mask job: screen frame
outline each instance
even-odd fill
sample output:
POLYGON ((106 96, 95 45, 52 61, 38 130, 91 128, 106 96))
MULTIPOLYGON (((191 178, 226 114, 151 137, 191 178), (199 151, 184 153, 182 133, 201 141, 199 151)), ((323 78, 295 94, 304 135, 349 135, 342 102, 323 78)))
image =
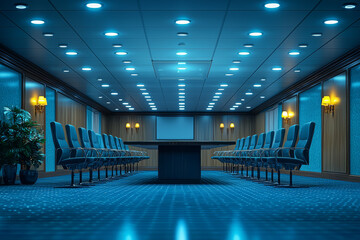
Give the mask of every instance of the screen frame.
POLYGON ((195 120, 195 116, 156 116, 155 119, 155 134, 156 140, 160 140, 167 141, 171 140, 176 141, 183 141, 190 140, 188 141, 195 140, 196 135, 195 137, 196 132, 195 128, 196 124, 195 126, 196 121, 195 120), (193 138, 191 139, 162 139, 164 138, 160 139, 158 138, 158 134, 157 127, 158 117, 167 117, 171 118, 182 117, 191 117, 193 120, 193 138))

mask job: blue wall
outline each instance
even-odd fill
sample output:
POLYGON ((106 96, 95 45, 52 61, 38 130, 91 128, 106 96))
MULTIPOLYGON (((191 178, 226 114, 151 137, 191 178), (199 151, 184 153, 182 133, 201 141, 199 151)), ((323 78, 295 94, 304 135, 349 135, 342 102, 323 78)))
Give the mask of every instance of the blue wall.
POLYGON ((45 127, 46 131, 46 142, 45 146, 46 150, 46 156, 45 171, 48 172, 55 171, 55 147, 53 143, 51 131, 50 126, 50 122, 55 121, 55 114, 56 110, 55 99, 55 91, 52 89, 47 87, 46 90, 46 94, 47 104, 48 104, 45 109, 46 117, 45 127))
POLYGON ((310 121, 315 122, 315 130, 312 143, 310 150, 310 156, 309 165, 307 166, 304 165, 300 170, 316 172, 321 172, 322 168, 321 159, 321 148, 322 144, 321 127, 322 129, 321 122, 321 95, 322 97, 321 88, 320 84, 300 94, 299 101, 299 124, 300 126, 310 121))
POLYGON ((350 175, 360 175, 360 153, 359 148, 360 150, 360 123, 359 125, 360 117, 360 104, 359 106, 360 100, 360 66, 356 66, 351 70, 350 83, 350 175))
POLYGON ((21 97, 22 81, 21 74, 18 73, 0 64, 0 117, 0 121, 3 117, 3 108, 6 107, 13 107, 11 106, 21 107, 21 101, 22 95, 21 97))

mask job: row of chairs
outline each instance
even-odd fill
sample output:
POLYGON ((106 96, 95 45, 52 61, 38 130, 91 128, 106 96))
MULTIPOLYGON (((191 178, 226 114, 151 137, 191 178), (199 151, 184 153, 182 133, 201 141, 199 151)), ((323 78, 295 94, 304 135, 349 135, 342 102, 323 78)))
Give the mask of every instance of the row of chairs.
POLYGON ((286 186, 280 184, 280 169, 290 170, 290 183, 285 187, 293 187, 292 180, 292 171, 296 169, 299 170, 302 165, 309 165, 309 152, 314 132, 315 126, 315 122, 309 122, 302 126, 299 134, 299 125, 295 124, 289 128, 286 140, 284 144, 285 129, 281 128, 275 132, 271 131, 267 133, 262 133, 258 136, 257 134, 244 138, 238 139, 234 150, 228 151, 219 151, 215 152, 211 159, 216 159, 224 164, 224 171, 230 170, 232 173, 239 174, 239 168, 241 164, 241 174, 242 178, 250 179, 259 182, 266 182, 271 184, 269 185, 286 186), (260 179, 260 169, 261 167, 265 168, 266 177, 264 181, 260 179), (273 175, 275 169, 278 174, 278 180, 275 184, 273 175), (268 169, 271 168, 271 181, 268 180, 268 169), (257 168, 257 178, 254 177, 254 169, 257 168), (251 167, 251 176, 249 176, 249 167, 251 167), (246 176, 242 173, 246 167, 246 176))
POLYGON ((123 143, 122 139, 111 135, 94 133, 96 132, 82 128, 78 128, 79 137, 74 126, 68 124, 65 127, 67 139, 66 141, 65 134, 62 124, 57 122, 52 122, 50 123, 53 140, 56 150, 56 163, 66 169, 71 170, 71 183, 69 187, 76 187, 93 185, 93 170, 97 168, 98 174, 98 182, 101 182, 100 170, 103 166, 105 169, 105 179, 109 181, 108 168, 111 167, 111 179, 118 177, 118 165, 120 176, 122 175, 122 166, 124 166, 125 174, 131 173, 135 171, 135 163, 138 171, 138 163, 143 160, 149 158, 146 152, 140 151, 129 150, 129 147, 123 143), (89 169, 89 183, 82 183, 82 170, 89 169), (74 171, 79 170, 79 185, 75 185, 74 178, 74 171), (114 177, 114 168, 115 170, 115 177, 114 177))

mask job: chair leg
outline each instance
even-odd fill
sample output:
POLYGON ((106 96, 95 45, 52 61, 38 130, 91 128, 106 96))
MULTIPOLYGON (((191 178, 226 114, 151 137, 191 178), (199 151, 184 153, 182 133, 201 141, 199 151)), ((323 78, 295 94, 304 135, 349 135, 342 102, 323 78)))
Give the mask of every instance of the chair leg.
POLYGON ((257 167, 257 179, 260 180, 261 174, 260 176, 261 172, 260 169, 261 168, 257 167))
POLYGON ((268 171, 267 166, 265 170, 266 177, 266 181, 268 181, 268 171))
POLYGON ((90 167, 89 172, 89 183, 92 183, 93 181, 93 171, 90 167))
POLYGON ((102 180, 101 179, 100 168, 98 168, 98 181, 102 180))
POLYGON ((108 179, 108 169, 109 168, 105 167, 106 179, 108 179))
POLYGON ((82 182, 82 170, 80 170, 79 173, 79 183, 81 186, 82 182))
POLYGON ((282 184, 280 182, 280 170, 278 170, 278 185, 282 184))

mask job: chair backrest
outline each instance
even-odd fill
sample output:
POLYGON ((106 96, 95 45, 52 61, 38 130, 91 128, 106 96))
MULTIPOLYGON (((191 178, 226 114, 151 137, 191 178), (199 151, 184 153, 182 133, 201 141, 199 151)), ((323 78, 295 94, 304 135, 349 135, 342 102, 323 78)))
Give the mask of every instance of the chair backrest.
POLYGON ((119 142, 121 149, 122 150, 126 150, 126 148, 122 139, 120 138, 119 137, 119 142))
POLYGON ((117 149, 116 143, 115 142, 115 138, 111 135, 108 136, 109 140, 108 138, 109 142, 109 145, 111 149, 117 149))
POLYGON ((118 137, 115 136, 114 138, 116 147, 116 149, 121 150, 121 147, 120 146, 118 137))
POLYGON ((52 135, 53 140, 56 150, 56 163, 61 165, 61 161, 70 157, 70 153, 69 146, 66 140, 64 130, 61 124, 57 122, 51 122, 50 124, 52 135))
POLYGON ((244 145, 242 150, 248 150, 250 145, 251 140, 251 136, 247 136, 245 140, 244 145))
POLYGON ((91 147, 96 148, 96 149, 100 148, 100 144, 97 137, 95 132, 92 130, 88 130, 89 140, 90 138, 91 147))
POLYGON ((313 122, 308 122, 301 127, 299 136, 299 140, 296 147, 299 148, 305 148, 303 149, 295 150, 295 156, 296 158, 304 160, 309 164, 309 151, 312 141, 314 133, 315 125, 315 123, 313 122))
POLYGON ((103 141, 105 148, 110 149, 111 149, 109 141, 109 139, 108 135, 104 133, 103 135, 102 133, 103 141))
MULTIPOLYGON (((71 149, 72 148, 81 148, 81 145, 78 139, 76 128, 72 125, 69 124, 65 125, 65 126, 68 143, 71 149)), ((71 151, 72 158, 73 157, 80 157, 84 156, 84 152, 81 150, 79 149, 75 149, 77 150, 71 151)))
POLYGON ((234 150, 237 150, 239 148, 240 140, 241 139, 237 139, 236 142, 236 144, 234 150))
POLYGON ((104 140, 103 142, 103 138, 101 134, 95 134, 97 138, 99 145, 99 147, 103 149, 106 148, 105 145, 104 140))
POLYGON ((275 134, 273 143, 272 148, 275 149, 283 146, 284 139, 285 133, 285 129, 283 128, 279 129, 278 129, 275 134))
POLYGON ((81 147, 86 148, 91 148, 92 146, 91 142, 90 141, 88 131, 84 128, 81 127, 79 128, 78 129, 80 139, 81 147))
MULTIPOLYGON (((287 138, 285 142, 283 147, 285 148, 289 148, 294 147, 298 138, 299 129, 299 125, 298 124, 294 124, 296 125, 293 125, 289 128, 287 138)), ((293 151, 284 150, 286 151, 282 151, 282 156, 285 157, 293 157, 293 151)))
POLYGON ((263 148, 271 148, 273 143, 274 137, 274 131, 269 131, 271 132, 266 133, 265 144, 264 142, 263 148))
POLYGON ((261 133, 258 138, 257 145, 256 143, 255 149, 258 149, 263 148, 265 141, 265 133, 261 133))
POLYGON ((257 141, 258 137, 257 134, 254 134, 251 138, 251 140, 250 145, 248 149, 251 150, 253 150, 255 148, 257 141))
POLYGON ((244 146, 245 138, 241 138, 240 141, 238 149, 235 150, 242 150, 244 146))

